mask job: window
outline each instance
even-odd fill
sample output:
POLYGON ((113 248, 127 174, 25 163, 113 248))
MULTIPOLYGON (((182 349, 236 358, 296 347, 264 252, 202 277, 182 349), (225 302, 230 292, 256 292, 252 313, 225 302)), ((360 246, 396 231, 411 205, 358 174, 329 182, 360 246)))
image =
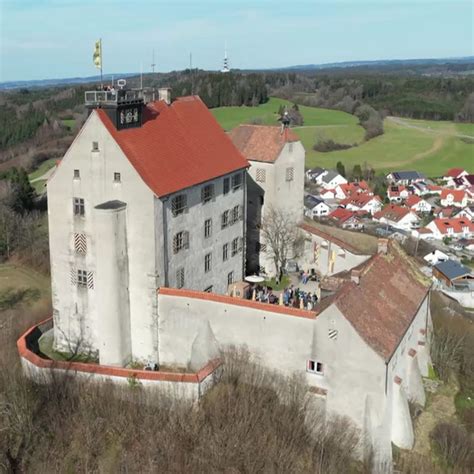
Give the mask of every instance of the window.
POLYGON ((190 248, 189 247, 189 233, 186 231, 181 231, 176 234, 173 239, 173 251, 175 254, 184 249, 190 248))
POLYGON ((97 141, 93 141, 92 144, 92 151, 99 151, 99 143, 97 141))
POLYGON ((227 282, 229 286, 231 284, 234 283, 234 274, 233 272, 229 272, 227 278, 227 282))
POLYGON ((213 289, 213 286, 212 285, 207 287, 204 289, 204 293, 205 292, 211 293, 213 289))
POLYGON ((307 371, 312 373, 321 374, 321 375, 324 373, 323 368, 323 364, 320 362, 315 361, 313 360, 309 360, 307 366, 307 371))
POLYGON ((77 271, 77 286, 82 287, 87 287, 87 271, 79 269, 77 271))
POLYGON ((286 168, 286 181, 293 181, 294 177, 294 168, 292 167, 288 167, 290 168, 286 168))
POLYGON ((176 216, 185 212, 186 212, 187 208, 187 197, 185 194, 181 194, 174 197, 173 196, 172 203, 172 212, 173 216, 176 216))
POLYGON ((239 219, 241 214, 239 205, 236 205, 232 210, 232 215, 231 222, 232 224, 238 221, 239 219))
POLYGON ((228 254, 229 244, 227 243, 223 245, 223 251, 222 255, 223 261, 227 261, 228 259, 228 254))
POLYGON ((82 198, 78 198, 74 197, 73 200, 73 207, 74 215, 79 216, 84 216, 85 214, 85 210, 84 199, 82 198))
POLYGON ((212 234, 212 219, 206 219, 204 223, 204 236, 205 238, 209 238, 212 234))
POLYGON ((222 229, 226 228, 229 224, 229 210, 227 210, 223 212, 221 218, 221 227, 222 229))
POLYGON ((224 178, 223 185, 223 193, 224 195, 229 193, 230 187, 230 178, 224 178))
POLYGON ((234 174, 232 177, 232 187, 233 191, 235 191, 241 188, 243 183, 243 177, 242 173, 237 173, 239 174, 234 174))
POLYGON ((211 269, 212 254, 210 253, 205 255, 204 270, 206 273, 210 271, 211 269))
POLYGON ((176 285, 178 289, 183 288, 185 283, 185 277, 184 268, 179 268, 176 272, 176 285))
POLYGON ((121 181, 121 174, 118 172, 114 172, 114 182, 116 183, 120 183, 121 181))
POLYGON ((266 171, 267 170, 258 168, 256 171, 256 181, 259 182, 265 182, 266 180, 266 171))
POLYGON ((74 169, 74 173, 73 175, 74 179, 80 179, 80 170, 78 169, 74 169))
POLYGON ((231 253, 233 257, 234 256, 239 252, 239 238, 237 237, 232 240, 232 249, 231 253))
POLYGON ((338 335, 338 330, 333 328, 330 328, 328 331, 328 335, 329 339, 336 340, 338 335))
POLYGON ((77 233, 75 234, 74 235, 74 248, 76 253, 85 255, 87 252, 87 242, 86 235, 82 233, 77 233))
POLYGON ((214 197, 214 186, 212 183, 201 188, 201 200, 203 204, 204 204, 211 201, 214 197))

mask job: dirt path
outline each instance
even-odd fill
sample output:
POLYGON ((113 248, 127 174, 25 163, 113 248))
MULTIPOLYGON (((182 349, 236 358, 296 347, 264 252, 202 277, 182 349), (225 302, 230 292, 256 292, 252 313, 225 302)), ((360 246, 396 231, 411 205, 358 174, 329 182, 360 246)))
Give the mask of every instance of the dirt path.
POLYGON ((450 136, 456 136, 454 137, 473 139, 474 136, 458 133, 453 129, 452 132, 447 129, 435 129, 425 126, 413 124, 406 121, 398 117, 391 116, 387 116, 386 119, 401 126, 418 130, 428 133, 439 135, 450 136))
POLYGON ((454 396, 458 388, 453 382, 448 385, 440 385, 436 393, 429 395, 428 399, 427 406, 416 421, 415 428, 415 443, 413 451, 422 455, 430 456, 430 433, 439 422, 446 421, 452 421, 455 416, 455 411, 454 396))

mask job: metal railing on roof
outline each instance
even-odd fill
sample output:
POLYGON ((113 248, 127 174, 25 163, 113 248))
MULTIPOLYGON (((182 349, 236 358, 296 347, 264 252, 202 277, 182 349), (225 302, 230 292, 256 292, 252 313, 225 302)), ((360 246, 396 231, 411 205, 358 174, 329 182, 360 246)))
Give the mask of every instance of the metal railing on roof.
POLYGON ((85 91, 85 105, 110 104, 117 104, 117 103, 134 101, 143 99, 143 91, 140 89, 120 89, 116 90, 110 90, 102 91, 104 90, 85 91))

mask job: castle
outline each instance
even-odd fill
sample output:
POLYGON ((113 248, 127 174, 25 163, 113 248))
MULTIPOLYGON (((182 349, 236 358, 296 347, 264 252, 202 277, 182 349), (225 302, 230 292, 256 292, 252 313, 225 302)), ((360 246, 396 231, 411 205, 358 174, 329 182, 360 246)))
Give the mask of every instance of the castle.
MULTIPOLYGON (((324 409, 350 418, 374 448, 380 463, 391 459, 391 443, 405 449, 413 446, 413 430, 407 401, 425 402, 422 377, 428 375, 431 324, 429 283, 397 244, 381 240, 376 255, 360 255, 350 246, 301 223, 303 215, 304 173, 304 150, 297 136, 278 127, 241 126, 227 136, 198 97, 186 97, 171 101, 168 89, 160 91, 160 100, 146 102, 141 92, 123 90, 113 94, 99 92, 86 96, 90 115, 48 184, 48 207, 52 274, 54 347, 63 352, 73 343, 97 353, 100 365, 93 369, 85 364, 76 365, 76 372, 97 372, 118 380, 131 374, 127 366, 133 360, 186 368, 197 375, 166 378, 168 385, 203 381, 214 369, 221 350, 229 346, 244 346, 267 367, 288 375, 303 374, 309 387, 308 396, 324 409), (325 275, 338 274, 337 285, 311 311, 231 297, 228 289, 245 277, 247 266, 273 272, 263 250, 257 222, 270 206, 292 214, 306 236, 306 251, 301 260, 325 275)), ((18 343, 25 368, 38 371, 44 364, 28 353, 30 332, 18 343)), ((132 371, 142 381, 163 380, 163 376, 132 371)), ((204 388, 199 385, 197 392, 183 391, 198 397, 204 388)))

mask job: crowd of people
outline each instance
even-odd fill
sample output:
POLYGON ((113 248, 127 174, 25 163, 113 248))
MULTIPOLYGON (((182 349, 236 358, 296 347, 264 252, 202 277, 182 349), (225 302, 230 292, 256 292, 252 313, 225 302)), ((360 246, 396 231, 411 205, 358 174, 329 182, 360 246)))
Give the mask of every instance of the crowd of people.
POLYGON ((272 304, 279 304, 290 307, 312 310, 318 302, 318 295, 314 292, 309 292, 299 288, 300 287, 295 288, 291 285, 285 288, 280 295, 274 293, 272 288, 268 286, 257 285, 250 288, 247 294, 247 299, 252 299, 263 303, 272 304))

